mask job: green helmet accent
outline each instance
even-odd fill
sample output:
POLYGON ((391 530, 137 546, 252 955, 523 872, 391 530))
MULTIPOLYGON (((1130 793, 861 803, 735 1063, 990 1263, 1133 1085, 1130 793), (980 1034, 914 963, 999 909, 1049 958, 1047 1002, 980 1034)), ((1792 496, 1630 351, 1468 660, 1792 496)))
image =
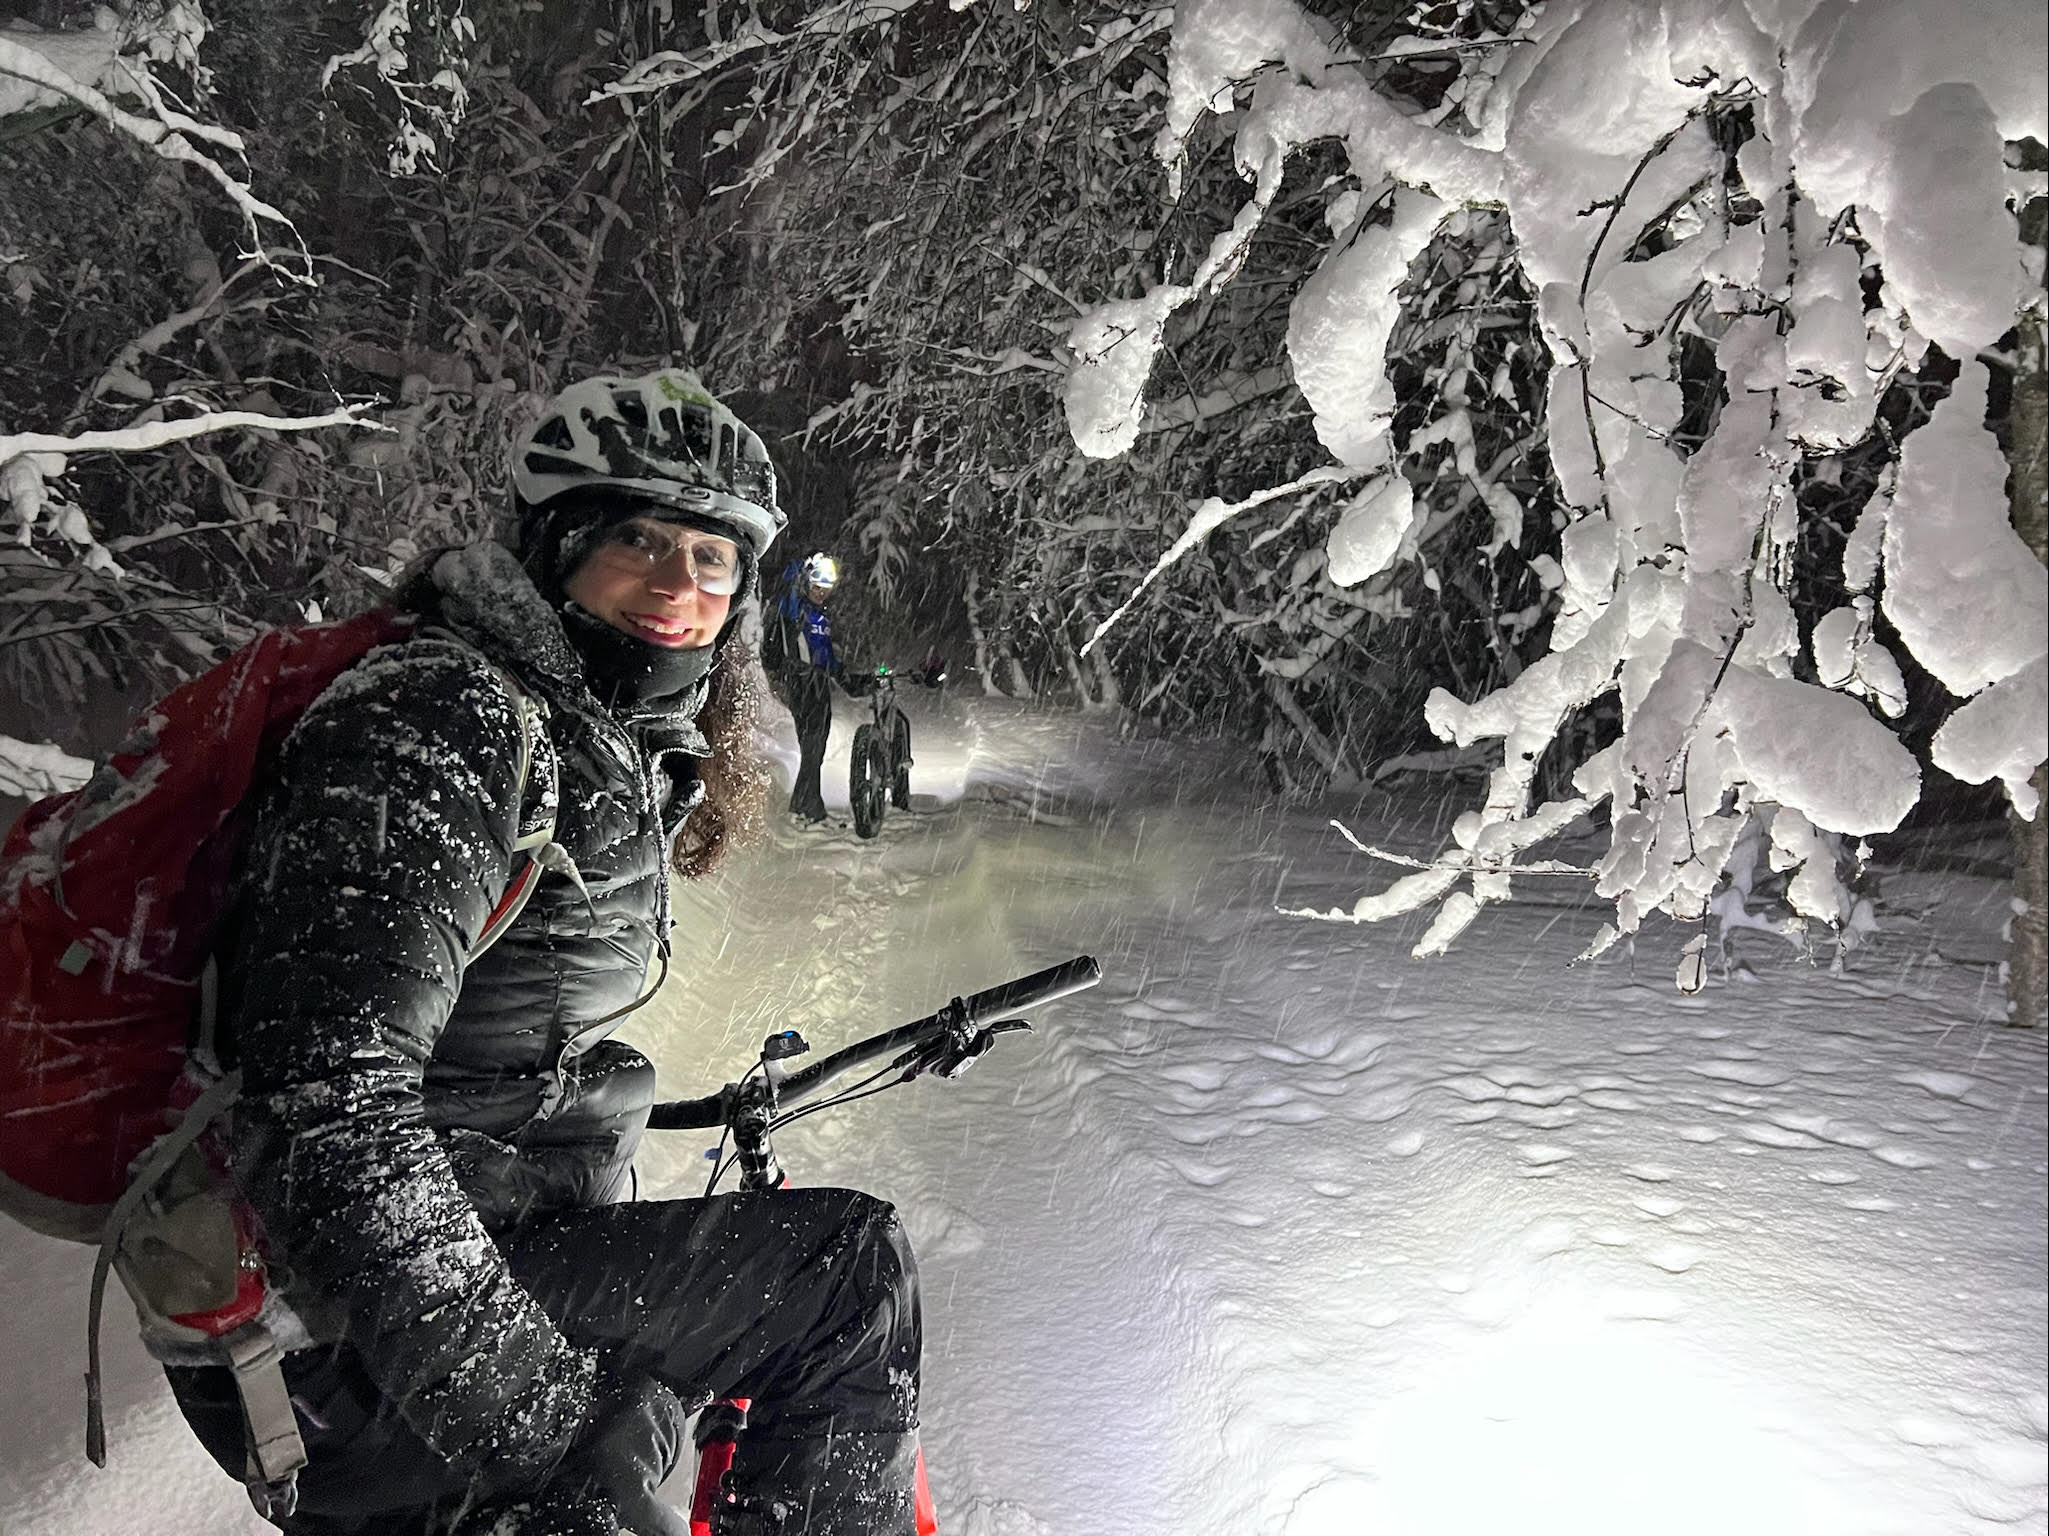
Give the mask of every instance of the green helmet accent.
POLYGON ((724 406, 691 370, 664 370, 637 378, 601 376, 570 385, 551 401, 537 424, 517 439, 512 449, 512 483, 519 500, 535 509, 571 491, 611 489, 732 526, 750 545, 758 561, 787 521, 778 503, 775 472, 762 438, 724 406))

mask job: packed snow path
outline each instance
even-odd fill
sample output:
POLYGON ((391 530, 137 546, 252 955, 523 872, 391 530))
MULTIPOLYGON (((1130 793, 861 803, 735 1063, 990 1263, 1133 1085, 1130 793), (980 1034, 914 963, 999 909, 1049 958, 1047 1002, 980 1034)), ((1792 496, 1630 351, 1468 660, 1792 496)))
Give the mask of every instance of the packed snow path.
MULTIPOLYGON (((1835 979, 1762 934, 1741 934, 1735 965, 1698 999, 1671 989, 1680 934, 1668 929, 1577 971, 1566 968, 1602 917, 1576 882, 1528 882, 1439 962, 1406 957, 1423 919, 1362 929, 1279 917, 1275 905, 1329 907, 1386 881, 1327 825, 1328 808, 1264 808, 1249 764, 1189 743, 1121 741, 1107 724, 983 701, 919 698, 915 811, 891 812, 877 841, 779 822, 772 848, 686 901, 674 981, 634 1037, 679 1095, 737 1075, 769 1030, 800 1027, 820 1052, 994 982, 1085 951, 1103 962, 1103 986, 1047 1010, 957 1083, 926 1083, 806 1121, 777 1138, 793 1178, 860 1184, 901 1206, 922 1255, 928 1326, 927 1450, 948 1536, 1171 1536, 1222 1529, 1292 1536, 1637 1536, 1955 1536, 2045 1532, 2045 1041, 1990 1025, 2001 885, 1970 870, 1892 872, 1881 887, 1888 927, 1835 979)), ((131 1344, 115 1377, 114 1466, 98 1475, 75 1458, 83 1254, 7 1232, 1 1281, 23 1388, 0 1405, 6 1472, 0 1529, 29 1536, 262 1530, 194 1449, 131 1344)), ((1341 810, 1362 835, 1422 855, 1436 850, 1438 813, 1380 800, 1341 810)), ((694 1193, 706 1173, 701 1132, 652 1137, 643 1193, 694 1193)), ((844 794, 845 719, 826 781, 844 794)))

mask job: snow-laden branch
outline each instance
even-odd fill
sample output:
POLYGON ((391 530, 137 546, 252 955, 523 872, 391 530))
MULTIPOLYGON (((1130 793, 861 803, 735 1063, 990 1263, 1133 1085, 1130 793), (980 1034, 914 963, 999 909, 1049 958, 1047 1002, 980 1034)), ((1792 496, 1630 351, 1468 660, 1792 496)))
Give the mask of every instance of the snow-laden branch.
MULTIPOLYGON (((1443 860, 1425 861, 1406 855, 1394 853, 1363 842, 1343 822, 1333 819, 1329 823, 1359 853, 1389 863, 1418 870, 1454 868, 1464 871, 1472 868, 1470 859, 1448 862, 1443 860)), ((1523 873, 1576 876, 1591 878, 1599 872, 1594 868, 1551 859, 1520 863, 1505 862, 1496 867, 1504 870, 1513 869, 1523 873)))
POLYGON ((1589 807, 1583 799, 1551 803, 1518 824, 1484 827, 1471 811, 1461 817, 1454 835, 1459 849, 1429 863, 1391 854, 1364 844, 1339 823, 1332 823, 1356 849, 1369 856, 1417 870, 1382 891, 1360 897, 1350 909, 1284 909, 1286 914, 1323 921, 1357 923, 1384 921, 1437 901, 1438 914, 1411 952, 1420 958, 1443 953, 1488 902, 1507 899, 1512 873, 1587 876, 1599 873, 1551 859, 1518 865, 1515 855, 1549 838, 1580 818, 1589 807), (1470 884, 1468 892, 1453 891, 1462 879, 1470 884))
POLYGON ((16 542, 28 545, 39 526, 74 546, 84 566, 120 580, 127 574, 97 537, 83 509, 65 500, 50 484, 65 473, 68 455, 84 452, 144 452, 225 429, 257 428, 269 431, 304 431, 336 426, 362 426, 381 431, 392 429, 361 416, 371 406, 355 404, 317 417, 281 417, 246 411, 209 412, 186 420, 151 422, 124 428, 72 434, 30 432, 0 436, 0 532, 11 529, 16 542))
MULTIPOLYGON (((354 50, 330 56, 321 69, 320 89, 329 90, 337 73, 367 66, 395 96, 399 113, 387 163, 392 175, 413 175, 423 162, 433 168, 437 155, 437 139, 451 138, 468 112, 468 87, 459 70, 446 64, 427 75, 430 64, 417 66, 423 78, 407 79, 416 66, 407 49, 414 27, 411 0, 386 0, 380 10, 365 23, 363 40, 354 50)), ((455 12, 445 18, 439 43, 448 51, 459 51, 475 41, 477 29, 459 2, 455 12)))
POLYGON ((606 100, 641 95, 696 81, 752 53, 779 48, 791 43, 823 36, 841 36, 893 20, 916 7, 920 0, 840 0, 810 14, 787 32, 774 31, 752 14, 731 36, 689 52, 666 50, 637 61, 619 80, 592 91, 585 99, 586 107, 606 100))
POLYGON ((259 258, 251 258, 227 275, 210 284, 196 303, 170 316, 124 345, 93 384, 86 399, 94 401, 112 393, 143 401, 154 398, 155 391, 134 371, 143 358, 157 353, 183 331, 211 317, 219 307, 228 289, 242 278, 266 265, 259 258))
POLYGON ((94 766, 90 761, 71 756, 52 744, 25 742, 0 733, 0 796, 33 799, 81 788, 91 776, 94 766))
POLYGON ((1159 558, 1128 597, 1097 626, 1078 653, 1085 658, 1157 578, 1226 521, 1251 508, 1323 485, 1350 481, 1363 473, 1338 466, 1323 466, 1280 485, 1264 488, 1241 500, 1228 503, 1217 497, 1206 498, 1196 509, 1187 528, 1159 558))
POLYGON ((1172 431, 1188 427, 1205 428, 1218 419, 1294 387, 1294 381, 1285 368, 1274 366, 1222 380, 1198 395, 1192 393, 1154 403, 1141 422, 1141 435, 1172 431))
POLYGON ((357 426, 379 431, 393 431, 385 424, 364 418, 371 405, 357 403, 319 416, 283 417, 248 411, 211 412, 183 420, 152 422, 126 428, 90 431, 70 435, 42 433, 0 434, 0 467, 25 455, 67 455, 89 452, 141 452, 219 431, 252 427, 268 431, 307 431, 339 426, 357 426))
POLYGON ((130 65, 126 73, 157 116, 145 118, 122 108, 99 89, 74 77, 42 52, 0 32, 0 72, 84 106, 117 132, 128 136, 170 162, 193 166, 215 183, 247 220, 256 252, 263 251, 262 227, 267 223, 289 233, 307 263, 305 272, 274 267, 297 282, 314 283, 310 259, 294 225, 284 213, 260 198, 210 155, 195 146, 195 139, 241 155, 244 141, 232 131, 203 124, 168 107, 145 68, 130 65))
MULTIPOLYGON (((1611 845, 1593 874, 1618 915, 1592 953, 1656 911, 1695 921, 1750 889, 1747 862, 1766 856, 1797 913, 1853 938, 1856 906, 1835 869, 1841 841, 1894 828, 1919 797, 1919 767, 1887 722, 1905 703, 1900 667, 1872 632, 1878 603, 1917 658, 1966 702, 1936 737, 1936 761, 1969 779, 2001 778, 2022 815, 2036 811, 2027 778, 2043 760, 2049 677, 2042 568, 2007 526, 2001 453, 1986 427, 1985 350, 2040 296, 2039 258, 2021 247, 2004 142, 2049 135, 2044 58, 2011 40, 2039 27, 2039 0, 1984 0, 1933 33, 1910 0, 1824 6, 1806 21, 1735 0, 1590 0, 1526 11, 1517 46, 1459 51, 1466 136, 1401 113, 1295 0, 1189 0, 1176 11, 1160 157, 1177 187, 1182 148, 1203 113, 1232 111, 1237 163, 1256 189, 1204 264, 1212 284, 1228 282, 1291 153, 1319 137, 1344 143, 1357 181, 1329 198, 1330 248, 1291 306, 1287 357, 1334 458, 1385 470, 1344 509, 1327 542, 1332 581, 1370 578, 1418 552, 1416 496, 1445 497, 1443 477, 1414 488, 1400 470, 1437 443, 1494 516, 1482 560, 1517 547, 1523 509, 1486 463, 1459 403, 1392 456, 1387 351, 1411 261, 1468 209, 1502 209, 1551 364, 1542 419, 1549 461, 1570 518, 1540 576, 1556 600, 1548 655, 1470 703, 1435 689, 1425 709, 1434 734, 1461 747, 1500 741, 1484 801, 1453 824, 1454 847, 1430 862, 1362 850, 1412 872, 1324 920, 1375 921, 1436 904, 1417 955, 1439 953, 1485 904, 1506 898, 1520 853, 1607 801, 1611 845), (1898 489, 1873 498, 1842 556, 1846 605, 1802 633, 1800 470, 1871 438, 1884 391, 1934 343, 1965 366, 1952 394, 1894 456, 1898 489), (1577 797, 1538 804, 1539 770, 1579 711, 1613 698, 1621 737, 1569 769, 1577 797), (1686 405, 1706 381, 1724 402, 1705 422, 1686 405)), ((1121 454, 1136 437, 1146 379, 1169 317, 1194 295, 1197 281, 1098 306, 1076 327, 1067 405, 1074 439, 1091 456, 1121 454)), ((1210 501, 1154 573, 1235 510, 1210 501)))

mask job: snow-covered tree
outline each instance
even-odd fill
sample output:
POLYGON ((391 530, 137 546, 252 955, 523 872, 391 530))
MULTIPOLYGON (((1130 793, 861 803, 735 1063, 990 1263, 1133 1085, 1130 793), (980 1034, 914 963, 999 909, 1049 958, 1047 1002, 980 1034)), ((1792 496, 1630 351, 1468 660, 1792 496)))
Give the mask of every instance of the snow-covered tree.
MULTIPOLYGON (((1544 421, 1563 508, 1548 655, 1482 697, 1432 693, 1427 721, 1443 741, 1502 743, 1483 802, 1460 817, 1445 855, 1334 917, 1367 922, 1436 904, 1418 954, 1440 953, 1509 882, 1528 850, 1605 804, 1613 839, 1593 876, 1618 913, 1596 950, 1658 911, 1701 920, 1754 827, 1797 912, 1839 931, 1856 918, 1841 845, 1895 828, 1917 801, 1921 770, 1888 724, 1906 705, 1899 661, 1873 632, 1881 614, 1913 658, 1961 701, 1933 739, 1934 762, 1965 782, 2002 781, 2018 815, 2036 819, 2046 738, 2044 568, 2008 523, 2005 459, 1985 419, 1995 374, 2025 366, 2010 337, 2041 323, 2041 256, 2019 238, 2018 215, 2044 182, 2019 156, 2046 137, 2041 8, 2018 0, 1935 13, 1908 0, 1564 0, 1518 13, 1500 32, 1474 26, 1474 5, 1419 5, 1401 51, 1440 50, 1461 62, 1453 110, 1417 116, 1380 94, 1339 30, 1286 0, 1199 0, 1177 9, 1159 154, 1172 184, 1189 131, 1208 113, 1227 114, 1248 196, 1199 269, 1097 307, 1075 327, 1066 407, 1077 443, 1090 454, 1122 453, 1141 425, 1154 352, 1169 316, 1229 280, 1296 154, 1335 139, 1348 164, 1331 197, 1333 238, 1291 307, 1287 353, 1332 463, 1361 482, 1327 540, 1332 580, 1363 583, 1415 553, 1421 506, 1397 463, 1387 351, 1412 263, 1449 225, 1498 208, 1537 306, 1550 367, 1544 421), (1886 449, 1884 476, 1841 552, 1844 601, 1806 628, 1798 620, 1804 483, 1880 432, 1887 389, 1940 355, 1960 370, 1927 424, 1886 449), (1609 697, 1619 702, 1619 734, 1574 763, 1571 796, 1539 798, 1536 771, 1568 723, 1609 697)), ((1484 559, 1510 543, 1523 510, 1468 453, 1458 462, 1497 519, 1484 559)), ((1704 933, 1681 964, 1681 985, 1699 986, 1704 933)), ((1453 420, 1439 430, 1469 445, 1474 433, 1453 420)))
MULTIPOLYGON (((135 0, 100 7, 50 0, 0 37, 0 623, 0 685, 28 718, 71 718, 89 695, 142 677, 162 688, 262 625, 360 608, 419 549, 482 532, 502 505, 498 477, 509 423, 566 370, 596 354, 628 358, 660 349, 618 345, 636 320, 605 281, 629 215, 620 208, 564 236, 547 217, 578 227, 609 173, 593 140, 618 142, 622 123, 538 109, 530 95, 603 28, 560 7, 489 13, 481 34, 459 0, 365 0, 358 6, 135 0), (620 311, 621 328, 592 327, 592 312, 620 311), (569 262, 555 255, 558 239, 583 247, 569 262)), ((591 47, 591 68, 622 65, 591 47)))
POLYGON ((1454 848, 1357 915, 1439 905, 1430 948, 1500 894, 1535 842, 1590 809, 1618 831, 1599 875, 1625 933, 1650 912, 1732 911, 1754 848, 1812 919, 1854 935, 1861 919, 1837 865, 1916 795, 1914 757, 2028 794, 2027 709, 2040 710, 2040 586, 1994 506, 2004 473, 1985 427, 2025 447, 2026 347, 2003 336, 2034 293, 2013 216, 2039 185, 2040 78, 2026 5, 1987 5, 1938 28, 1899 0, 1197 2, 1169 10, 1106 0, 657 3, 245 0, 47 0, 3 38, 96 89, 110 111, 15 73, 0 81, 0 307, 0 431, 11 445, 0 561, 0 683, 53 703, 136 667, 187 670, 252 624, 359 607, 420 547, 480 532, 502 503, 496 448, 518 415, 575 368, 668 358, 700 365, 780 435, 803 537, 831 540, 856 568, 850 595, 907 636, 957 622, 989 688, 1052 692, 1255 739, 1283 787, 1358 786, 1404 768, 1494 765, 1454 848), (385 433, 282 432, 368 408, 385 433), (264 430, 182 435, 255 415, 264 430), (155 135, 209 159, 165 161, 155 135), (116 460, 88 445, 163 446, 116 460), (1983 644, 1958 624, 2001 615, 1983 644))

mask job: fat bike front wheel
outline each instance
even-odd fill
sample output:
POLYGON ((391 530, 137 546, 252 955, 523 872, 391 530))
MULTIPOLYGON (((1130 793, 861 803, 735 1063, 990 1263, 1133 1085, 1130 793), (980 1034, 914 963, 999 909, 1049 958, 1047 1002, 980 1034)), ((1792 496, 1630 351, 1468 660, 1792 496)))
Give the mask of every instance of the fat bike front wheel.
POLYGON ((892 723, 892 760, 894 772, 890 788, 890 801, 898 810, 908 811, 911 807, 910 783, 911 753, 911 733, 908 720, 899 712, 892 723))
POLYGON ((876 837, 883 819, 888 789, 886 747, 873 723, 858 726, 852 740, 849 789, 850 807, 857 835, 865 839, 876 837))

